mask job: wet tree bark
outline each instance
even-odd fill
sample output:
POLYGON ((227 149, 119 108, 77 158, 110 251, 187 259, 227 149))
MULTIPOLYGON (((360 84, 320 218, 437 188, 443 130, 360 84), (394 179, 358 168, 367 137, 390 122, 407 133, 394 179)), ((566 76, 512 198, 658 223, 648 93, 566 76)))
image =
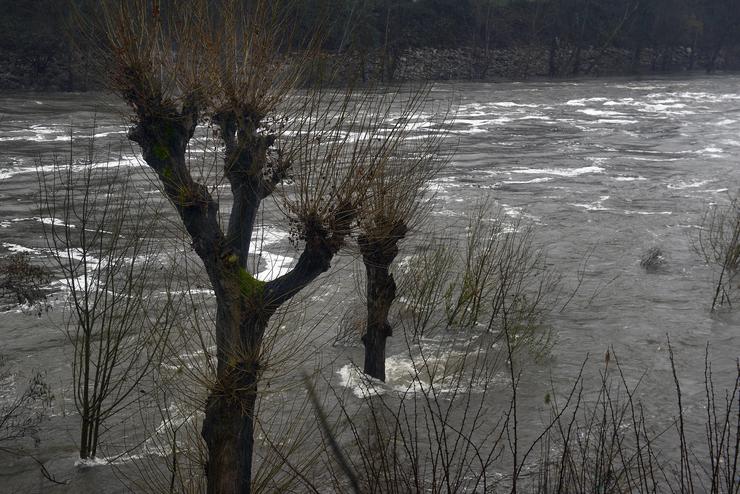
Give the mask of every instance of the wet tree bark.
POLYGON ((392 336, 392 330, 388 317, 391 307, 396 295, 396 285, 390 270, 390 266, 398 253, 398 242, 405 236, 406 228, 405 224, 399 223, 391 230, 391 234, 381 239, 372 239, 365 235, 361 235, 358 240, 366 272, 367 318, 365 334, 361 337, 365 350, 363 370, 365 374, 385 382, 386 339, 392 336))
POLYGON ((253 377, 255 369, 249 369, 245 363, 233 368, 231 376, 220 376, 219 380, 229 379, 233 396, 217 393, 211 393, 207 401, 202 434, 207 444, 209 455, 206 471, 208 488, 208 493, 247 493, 251 492, 252 462, 254 443, 254 412, 257 394, 257 380, 253 377), (237 386, 243 387, 237 392, 237 386))
POLYGON ((274 135, 258 132, 263 115, 246 111, 239 114, 229 111, 214 115, 214 121, 225 147, 224 173, 230 183, 234 198, 227 231, 222 230, 218 217, 219 204, 204 185, 193 179, 186 158, 187 147, 194 134, 199 117, 197 97, 185 98, 181 106, 161 98, 160 94, 149 92, 135 71, 128 75, 133 90, 123 96, 136 111, 137 123, 129 132, 129 139, 140 145, 145 162, 158 176, 166 196, 175 208, 192 241, 192 247, 202 261, 215 294, 217 311, 215 334, 217 358, 216 382, 207 399, 202 434, 208 448, 207 489, 208 494, 251 493, 255 406, 257 399, 262 343, 269 320, 278 308, 330 267, 330 261, 343 244, 357 213, 355 204, 337 203, 328 228, 316 215, 307 215, 303 229, 304 249, 294 267, 287 273, 269 282, 258 281, 246 269, 255 219, 261 203, 285 177, 291 163, 281 160, 267 164, 267 152, 274 142, 274 135))
MULTIPOLYGON (((206 470, 208 492, 215 494, 237 493, 246 494, 251 493, 251 485, 254 443, 254 415, 258 389, 259 373, 259 355, 262 339, 267 323, 266 319, 253 317, 259 313, 240 316, 242 320, 236 320, 223 312, 229 309, 220 301, 218 310, 222 315, 217 318, 217 334, 239 336, 238 348, 233 348, 237 342, 231 341, 218 347, 219 354, 216 383, 207 400, 202 432, 209 454, 206 470)), ((241 296, 242 305, 255 300, 241 296)))
POLYGON ((388 265, 374 265, 365 261, 367 276, 367 322, 366 333, 361 337, 365 348, 364 367, 364 372, 371 377, 385 381, 385 353, 386 339, 392 335, 392 330, 388 320, 388 314, 396 293, 396 287, 393 277, 389 272, 388 265))

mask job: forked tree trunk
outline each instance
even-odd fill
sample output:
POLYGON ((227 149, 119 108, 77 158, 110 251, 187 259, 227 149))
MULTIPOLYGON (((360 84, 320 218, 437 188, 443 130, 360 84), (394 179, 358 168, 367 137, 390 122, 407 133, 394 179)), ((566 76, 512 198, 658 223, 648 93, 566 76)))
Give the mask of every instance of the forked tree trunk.
POLYGON ((158 175, 165 194, 176 209, 192 241, 192 247, 203 262, 216 297, 217 312, 216 325, 217 369, 216 382, 207 400, 202 435, 208 448, 207 489, 208 494, 251 493, 252 463, 254 443, 254 418, 262 340, 269 320, 276 310, 305 286, 330 268, 330 260, 340 249, 355 217, 357 207, 350 203, 338 205, 331 222, 332 229, 325 229, 318 218, 312 216, 305 220, 305 247, 295 266, 287 273, 268 282, 260 282, 245 270, 255 218, 261 202, 284 177, 289 162, 264 174, 267 150, 274 142, 274 136, 257 134, 260 118, 251 114, 242 115, 240 120, 233 114, 217 115, 215 119, 226 148, 225 173, 231 185, 234 200, 226 234, 222 231, 218 217, 219 204, 204 185, 192 179, 186 158, 187 145, 194 134, 199 116, 196 99, 185 101, 180 110, 153 94, 153 112, 149 100, 132 99, 132 104, 137 110, 138 123, 129 131, 129 138, 140 145, 145 161, 158 175))

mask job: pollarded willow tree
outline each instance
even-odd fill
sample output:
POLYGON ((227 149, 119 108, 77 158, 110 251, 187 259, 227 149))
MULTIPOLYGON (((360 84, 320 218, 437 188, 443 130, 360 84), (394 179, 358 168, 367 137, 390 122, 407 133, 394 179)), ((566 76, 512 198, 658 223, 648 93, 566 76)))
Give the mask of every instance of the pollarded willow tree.
POLYGON ((362 339, 365 351, 363 372, 369 376, 385 381, 385 358, 386 340, 393 334, 388 315, 398 289, 390 269, 399 252, 399 244, 415 224, 423 218, 425 204, 422 200, 429 182, 444 162, 439 148, 445 135, 444 126, 445 118, 434 118, 436 131, 428 134, 422 139, 404 140, 407 144, 379 164, 371 182, 363 210, 360 215, 358 243, 366 275, 367 318, 362 339))
POLYGON ((169 2, 134 0, 127 2, 109 1, 102 5, 103 26, 87 25, 88 33, 101 33, 96 41, 112 89, 132 108, 133 125, 127 136, 140 147, 144 161, 155 174, 163 194, 175 208, 212 285, 216 301, 215 339, 217 364, 215 382, 207 398, 202 434, 208 450, 207 481, 209 493, 250 493, 254 442, 254 418, 264 339, 268 321, 283 304, 330 267, 330 263, 357 226, 360 211, 377 169, 402 143, 406 133, 401 131, 420 110, 423 99, 412 97, 400 104, 394 94, 382 93, 298 89, 302 75, 312 62, 308 53, 320 43, 320 35, 297 41, 291 35, 291 13, 281 2, 236 0, 169 2), (279 206, 302 252, 290 270, 270 281, 259 280, 247 269, 256 219, 265 199, 280 190, 279 206), (205 170, 191 165, 188 153, 200 126, 211 127, 219 141, 219 167, 205 170), (220 201, 217 192, 220 183, 229 184, 232 202, 220 201), (389 131, 384 124, 393 112, 400 113, 396 131, 389 131), (222 203, 230 209, 225 219, 219 211, 222 203), (310 47, 299 54, 292 50, 297 46, 310 47))

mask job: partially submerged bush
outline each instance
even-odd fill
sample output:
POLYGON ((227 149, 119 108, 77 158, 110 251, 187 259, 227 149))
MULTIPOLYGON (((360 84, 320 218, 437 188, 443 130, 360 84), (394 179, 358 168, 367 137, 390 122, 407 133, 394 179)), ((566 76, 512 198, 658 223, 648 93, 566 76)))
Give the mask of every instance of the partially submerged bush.
POLYGON ((45 288, 49 281, 49 275, 46 269, 31 262, 30 255, 26 252, 18 252, 0 260, 0 300, 10 304, 17 304, 22 306, 39 308, 39 312, 44 308, 47 295, 45 288))
MULTIPOLYGON (((551 415, 538 427, 517 417, 521 394, 526 391, 520 385, 521 371, 512 371, 506 380, 496 371, 509 364, 513 356, 509 351, 502 354, 508 361, 494 358, 495 353, 481 346, 468 349, 465 366, 451 366, 430 382, 426 369, 448 363, 454 352, 417 354, 408 388, 389 390, 385 384, 369 382, 360 408, 352 399, 335 391, 341 419, 334 429, 324 426, 325 441, 334 445, 325 452, 329 481, 315 477, 303 480, 315 492, 347 492, 352 484, 355 492, 411 493, 518 492, 552 493, 591 492, 614 494, 626 492, 705 492, 737 494, 740 484, 740 407, 740 367, 722 392, 716 388, 707 351, 704 375, 705 395, 704 443, 688 437, 689 426, 670 342, 669 354, 676 395, 675 416, 669 412, 656 416, 647 413, 640 399, 642 378, 631 386, 617 357, 609 351, 596 388, 586 388, 583 366, 564 396, 545 396, 551 415), (503 393, 508 385, 510 394, 503 393)), ((328 413, 315 403, 324 422, 329 424, 328 413)))
POLYGON ((704 215, 701 226, 693 243, 695 249, 708 265, 712 266, 715 272, 715 289, 711 307, 713 311, 718 306, 726 305, 731 306, 733 298, 732 294, 733 288, 737 286, 738 276, 740 272, 740 198, 736 195, 731 197, 729 203, 725 205, 715 205, 708 208, 704 215))
POLYGON ((640 262, 640 266, 649 272, 657 271, 664 267, 666 262, 666 258, 663 252, 659 247, 653 246, 646 251, 642 257, 640 262))
POLYGON ((29 379, 25 387, 19 389, 16 385, 16 380, 19 376, 9 368, 6 358, 0 355, 0 408, 0 450, 7 450, 6 443, 34 435, 38 430, 38 426, 46 417, 50 409, 53 396, 49 387, 44 380, 42 374, 36 373, 29 379))
POLYGON ((559 293, 559 276, 547 263, 543 250, 537 245, 534 228, 520 219, 509 223, 502 212, 493 210, 484 204, 475 211, 469 223, 465 240, 458 242, 434 242, 409 261, 401 285, 401 293, 406 303, 404 323, 415 336, 421 337, 436 330, 457 331, 475 330, 510 336, 515 346, 526 346, 539 355, 547 353, 552 342, 550 333, 544 319, 546 314, 553 306, 559 293))

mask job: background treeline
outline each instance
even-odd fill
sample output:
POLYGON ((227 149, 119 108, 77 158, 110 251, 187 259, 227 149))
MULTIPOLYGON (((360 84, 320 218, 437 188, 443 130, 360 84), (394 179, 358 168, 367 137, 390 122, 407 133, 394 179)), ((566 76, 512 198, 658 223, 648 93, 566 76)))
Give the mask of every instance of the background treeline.
MULTIPOLYGON (((560 76, 614 74, 657 71, 704 70, 709 72, 740 68, 740 0, 282 0, 294 10, 298 25, 295 39, 299 40, 317 23, 323 24, 327 32, 323 47, 329 54, 349 54, 356 58, 357 75, 384 79, 447 78, 485 79, 493 77, 560 76), (404 70, 398 64, 423 64, 425 59, 430 64, 452 64, 443 74, 411 67, 404 70), (432 55, 436 50, 451 51, 443 61, 432 55)), ((84 89, 94 82, 92 67, 85 59, 84 43, 74 42, 74 12, 70 2, 62 0, 0 0, 0 88, 84 89)), ((81 11, 94 11, 96 2, 92 0, 78 0, 74 3, 81 11)))

